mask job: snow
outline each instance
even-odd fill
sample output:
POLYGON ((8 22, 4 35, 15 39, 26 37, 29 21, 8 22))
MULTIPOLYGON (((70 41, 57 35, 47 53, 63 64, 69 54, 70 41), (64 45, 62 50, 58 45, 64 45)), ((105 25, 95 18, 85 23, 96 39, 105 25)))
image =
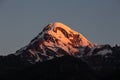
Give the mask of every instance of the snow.
POLYGON ((107 49, 105 49, 100 51, 95 55, 103 55, 103 56, 109 53, 110 54, 112 54, 112 50, 108 49, 110 50, 107 49))
MULTIPOLYGON (((59 22, 55 22, 54 24, 53 22, 53 26, 55 30, 58 26, 59 27, 65 30, 68 34, 72 34, 77 35, 75 34, 80 35, 79 37, 81 40, 80 44, 82 45, 80 46, 88 46, 90 43, 92 46, 92 43, 86 39, 83 35, 75 31, 68 26, 63 24, 59 22)), ((61 31, 57 31, 57 34, 55 35, 59 35, 62 36, 63 37, 62 39, 62 40, 66 41, 65 40, 66 39, 63 39, 64 38, 66 37, 64 37, 63 38, 64 34, 63 36, 63 32, 62 34, 61 31)), ((71 39, 75 39, 72 37, 68 38, 71 39)), ((69 41, 70 40, 67 41, 68 43, 69 41)), ((58 37, 57 36, 57 38, 58 38, 58 37)))
POLYGON ((57 27, 60 27, 66 30, 68 32, 66 33, 72 34, 70 32, 71 30, 74 34, 78 34, 79 33, 75 31, 70 28, 68 28, 70 27, 66 25, 59 22, 55 22, 54 24, 53 22, 53 26, 55 30, 57 27))
POLYGON ((33 55, 37 57, 36 61, 35 59, 36 62, 41 61, 43 60, 41 59, 40 58, 36 51, 34 51, 30 49, 28 51, 33 55))

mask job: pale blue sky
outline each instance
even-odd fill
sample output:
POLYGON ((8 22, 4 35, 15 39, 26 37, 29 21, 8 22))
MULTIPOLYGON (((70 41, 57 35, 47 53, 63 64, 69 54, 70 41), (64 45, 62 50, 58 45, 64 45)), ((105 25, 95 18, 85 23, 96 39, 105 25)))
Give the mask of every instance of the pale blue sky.
POLYGON ((120 44, 120 0, 0 0, 0 54, 4 54, 13 53, 20 48, 28 44, 30 41, 32 39, 49 23, 58 21, 63 23, 69 26, 73 29, 76 30, 81 33, 86 37, 92 42, 100 44, 112 44, 110 45, 120 44))

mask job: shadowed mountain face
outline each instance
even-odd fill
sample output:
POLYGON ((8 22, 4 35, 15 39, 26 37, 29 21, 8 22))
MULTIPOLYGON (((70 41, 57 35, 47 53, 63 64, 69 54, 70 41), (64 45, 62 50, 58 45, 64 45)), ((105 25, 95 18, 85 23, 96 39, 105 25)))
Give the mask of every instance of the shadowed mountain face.
POLYGON ((0 79, 3 80, 13 79, 22 80, 22 79, 29 80, 35 80, 33 79, 40 80, 64 80, 62 79, 69 80, 98 80, 111 79, 115 80, 117 79, 115 78, 120 76, 120 46, 111 47, 109 44, 105 45, 96 45, 91 42, 88 40, 81 34, 73 30, 67 26, 61 23, 57 22, 49 24, 27 45, 24 47, 16 51, 16 53, 8 55, 9 56, 0 56, 0 79))

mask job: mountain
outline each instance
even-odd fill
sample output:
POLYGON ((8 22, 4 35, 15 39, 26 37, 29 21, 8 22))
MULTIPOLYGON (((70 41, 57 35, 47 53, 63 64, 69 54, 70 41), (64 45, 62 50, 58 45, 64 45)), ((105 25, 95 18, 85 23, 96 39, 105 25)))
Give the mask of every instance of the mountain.
POLYGON ((16 50, 16 55, 18 55, 26 59, 32 63, 36 62, 49 60, 54 58, 56 57, 60 57, 64 55, 70 55, 74 56, 78 54, 80 51, 79 47, 87 47, 91 48, 94 47, 94 44, 89 41, 81 34, 77 32, 65 25, 59 22, 55 22, 55 23, 48 24, 33 40, 31 40, 31 42, 26 46, 17 51, 16 50))
POLYGON ((10 79, 15 80, 13 79, 22 80, 22 79, 29 80, 35 80, 33 79, 40 80, 60 80, 64 79, 69 80, 106 80, 110 79, 115 80, 119 80, 115 78, 118 78, 120 75, 120 46, 117 45, 113 47, 108 44, 101 45, 97 45, 91 42, 80 33, 75 31, 62 23, 58 22, 53 23, 49 24, 32 40, 31 40, 29 44, 13 53, 6 56, 0 56, 0 80, 8 80, 10 79))

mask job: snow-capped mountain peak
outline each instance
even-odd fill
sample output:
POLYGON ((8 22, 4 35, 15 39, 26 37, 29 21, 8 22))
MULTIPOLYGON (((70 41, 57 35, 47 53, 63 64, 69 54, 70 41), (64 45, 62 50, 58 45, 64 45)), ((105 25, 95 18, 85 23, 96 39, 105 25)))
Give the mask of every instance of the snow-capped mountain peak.
MULTIPOLYGON (((87 46, 91 47, 94 45, 89 41, 81 34, 68 27, 68 26, 63 24, 59 22, 55 22, 55 23, 48 24, 38 36, 36 37, 37 39, 50 40, 50 36, 64 42, 66 44, 74 44, 71 46, 77 46, 75 47, 82 46, 87 46), (48 37, 49 35, 49 39, 47 39, 48 37)), ((33 43, 36 39, 35 38, 30 42, 33 43)))
POLYGON ((37 58, 34 60, 39 61, 40 59, 40 61, 51 59, 55 57, 57 57, 65 55, 73 55, 73 56, 79 53, 80 51, 79 47, 87 47, 91 48, 95 45, 93 44, 89 41, 81 34, 80 33, 75 31, 68 26, 64 24, 59 22, 55 22, 55 23, 48 24, 42 31, 42 32, 39 33, 38 36, 37 36, 32 40, 31 41, 27 46, 21 49, 16 52, 17 55, 21 55, 22 56, 25 55, 37 58), (27 51, 27 54, 23 54, 24 51, 27 51), (22 52, 22 55, 21 54, 22 52))

